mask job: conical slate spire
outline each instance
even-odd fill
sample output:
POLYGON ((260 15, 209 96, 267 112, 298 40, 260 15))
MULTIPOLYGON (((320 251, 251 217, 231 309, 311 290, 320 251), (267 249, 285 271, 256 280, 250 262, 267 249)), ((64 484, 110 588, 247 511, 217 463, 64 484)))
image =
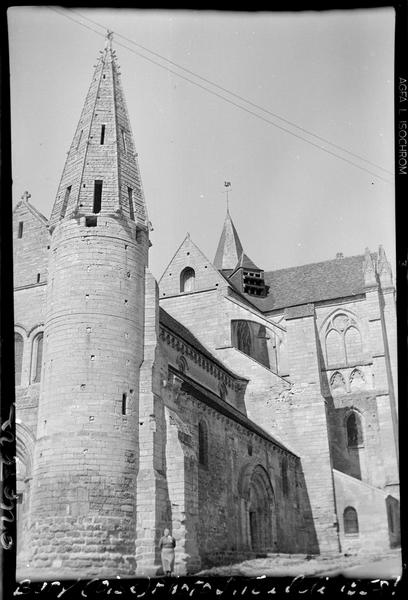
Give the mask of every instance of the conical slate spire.
POLYGON ((241 255, 241 256, 237 265, 236 264, 236 269, 241 268, 248 270, 251 270, 260 271, 259 267, 255 265, 255 264, 243 251, 241 255))
POLYGON ((50 225, 54 226, 59 220, 85 214, 121 214, 143 225, 148 225, 147 213, 131 128, 120 79, 119 69, 112 45, 112 33, 108 31, 104 49, 100 53, 78 125, 66 161, 50 220, 50 225))
POLYGON ((214 261, 214 265, 218 270, 227 269, 235 269, 240 258, 243 252, 243 248, 236 230, 230 215, 229 210, 227 212, 221 236, 218 245, 214 261))

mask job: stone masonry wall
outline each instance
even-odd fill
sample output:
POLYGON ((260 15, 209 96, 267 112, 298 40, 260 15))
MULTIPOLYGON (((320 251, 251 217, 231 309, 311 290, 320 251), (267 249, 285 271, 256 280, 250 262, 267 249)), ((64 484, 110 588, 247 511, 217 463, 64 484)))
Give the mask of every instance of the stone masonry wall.
POLYGON ((218 271, 198 248, 188 235, 179 248, 172 259, 169 265, 164 272, 159 282, 160 294, 160 298, 171 297, 180 294, 180 276, 183 270, 187 267, 194 269, 195 275, 194 290, 199 291, 213 289, 225 289, 228 285, 226 281, 218 271))
POLYGON ((276 395, 271 394, 265 401, 265 424, 275 421, 285 433, 285 440, 300 453, 318 543, 318 550, 322 553, 333 553, 339 551, 339 542, 337 534, 337 519, 335 509, 331 462, 327 425, 325 403, 320 390, 320 371, 318 357, 318 349, 313 306, 304 306, 288 312, 286 322, 289 356, 289 367, 291 388, 276 395))
MULTIPOLYGON (((298 552, 311 550, 311 546, 302 535, 304 531, 303 506, 305 486, 298 458, 206 405, 191 394, 181 391, 173 400, 173 405, 169 407, 174 416, 168 421, 167 454, 174 460, 178 455, 177 474, 184 472, 184 480, 179 481, 179 489, 182 496, 182 514, 178 502, 171 503, 173 528, 173 533, 178 543, 187 526, 190 535, 187 539, 187 551, 192 542, 198 551, 202 567, 239 560, 254 555, 248 536, 242 485, 244 473, 252 473, 256 465, 261 465, 268 475, 273 488, 272 525, 272 541, 268 551, 275 552, 298 552), (208 457, 206 466, 198 463, 198 424, 201 420, 206 423, 208 432, 208 457), (285 458, 287 466, 286 479, 290 482, 288 486, 282 482, 282 462, 285 458), (175 438, 171 431, 175 426, 178 434, 175 438), (176 446, 180 446, 184 452, 177 451, 176 446)), ((176 553, 179 566, 186 562, 185 554, 186 548, 183 543, 184 554, 176 553)), ((172 485, 172 472, 168 463, 169 489, 172 485)))
POLYGON ((392 413, 392 400, 390 396, 394 386, 390 378, 395 370, 389 364, 389 355, 395 354, 395 340, 394 335, 396 323, 389 315, 392 311, 388 302, 387 317, 388 329, 382 326, 383 317, 380 296, 376 286, 367 289, 366 297, 356 300, 316 307, 317 324, 321 349, 322 379, 322 391, 327 400, 331 445, 333 456, 333 465, 336 469, 362 479, 368 483, 380 487, 390 484, 391 489, 398 481, 392 413), (346 314, 353 318, 361 334, 362 350, 359 356, 338 365, 327 365, 325 341, 327 325, 332 317, 338 314, 346 314), (364 448, 360 448, 357 455, 355 451, 347 448, 345 433, 345 417, 351 408, 355 408, 361 414, 364 432, 364 448), (345 381, 345 389, 331 390, 330 379, 335 372, 341 373, 345 381), (358 369, 363 378, 356 389, 351 388, 350 381, 354 369, 358 369), (391 336, 389 342, 383 338, 389 328, 391 336))
POLYGON ((355 394, 336 396, 327 399, 327 411, 333 467, 342 472, 362 480, 374 486, 382 488, 385 483, 385 474, 382 459, 383 452, 379 429, 379 422, 376 398, 369 394, 355 394), (363 441, 359 448, 348 448, 347 440, 346 420, 352 409, 355 409, 361 418, 363 441))
POLYGON ((137 489, 136 574, 144 577, 158 574, 161 567, 158 544, 164 527, 168 525, 167 518, 169 498, 165 469, 165 411, 161 391, 163 363, 159 345, 159 313, 157 284, 150 272, 146 268, 145 280, 144 357, 140 372, 138 431, 139 443, 139 466, 137 474, 137 489))
POLYGON ((341 552, 373 551, 382 552, 389 550, 391 540, 388 524, 386 498, 385 493, 354 478, 334 470, 334 477, 336 496, 336 504, 339 517, 339 529, 341 544, 341 552), (345 533, 344 520, 344 512, 347 507, 356 509, 358 521, 358 533, 345 533))
MULTIPOLYGON (((221 363, 211 359, 211 356, 201 354, 195 347, 184 341, 181 337, 165 327, 161 324, 160 331, 161 352, 167 363, 175 369, 186 375, 191 379, 197 381, 206 388, 218 396, 222 393, 224 401, 245 413, 247 411, 242 411, 244 391, 247 383, 247 379, 241 379, 232 371, 228 369, 225 362, 221 363)), ((214 351, 212 356, 216 356, 214 351)))
POLYGON ((47 278, 48 247, 50 243, 50 236, 45 222, 38 216, 34 216, 33 211, 25 201, 21 201, 15 208, 13 214, 13 237, 14 287, 19 288, 25 286, 33 286, 39 283, 45 282, 47 278), (22 237, 19 237, 19 224, 22 223, 22 237))
POLYGON ((97 227, 85 227, 84 219, 63 221, 55 228, 52 240, 45 326, 45 352, 33 473, 30 540, 31 568, 58 568, 78 576, 134 574, 136 516, 136 477, 138 465, 138 408, 139 368, 143 359, 144 317, 144 274, 148 244, 135 242, 135 224, 103 216, 99 219, 97 227))
POLYGON ((27 560, 27 533, 30 523, 29 518, 32 472, 37 425, 40 384, 36 372, 36 337, 44 328, 48 251, 47 247, 50 243, 50 237, 45 222, 26 201, 22 201, 15 207, 13 215, 14 284, 15 288, 14 301, 15 331, 19 333, 23 340, 23 349, 20 384, 16 388, 16 449, 18 461, 18 470, 17 491, 19 495, 17 539, 17 563, 20 567, 27 560), (19 226, 22 222, 22 237, 19 237, 19 226))

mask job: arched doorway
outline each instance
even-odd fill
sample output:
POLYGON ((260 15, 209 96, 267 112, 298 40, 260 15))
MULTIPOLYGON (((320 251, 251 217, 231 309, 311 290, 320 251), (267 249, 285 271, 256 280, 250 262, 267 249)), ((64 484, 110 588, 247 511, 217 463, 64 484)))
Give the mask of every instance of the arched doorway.
POLYGON ((255 552, 277 551, 277 541, 276 534, 277 533, 275 503, 273 489, 268 475, 265 469, 260 465, 247 465, 241 473, 239 484, 242 501, 242 518, 241 529, 243 546, 255 552))

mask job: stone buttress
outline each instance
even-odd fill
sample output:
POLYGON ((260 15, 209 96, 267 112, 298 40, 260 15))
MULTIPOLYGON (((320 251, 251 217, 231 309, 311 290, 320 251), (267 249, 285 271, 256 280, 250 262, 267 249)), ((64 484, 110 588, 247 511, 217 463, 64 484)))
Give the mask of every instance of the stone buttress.
POLYGON ((50 221, 51 239, 44 333, 45 349, 32 484, 32 502, 30 514, 30 569, 44 568, 77 577, 129 575, 135 574, 136 503, 139 448, 138 435, 139 369, 143 361, 144 343, 144 325, 145 269, 148 261, 149 227, 134 146, 115 57, 109 34, 99 58, 76 133, 67 158, 50 221))

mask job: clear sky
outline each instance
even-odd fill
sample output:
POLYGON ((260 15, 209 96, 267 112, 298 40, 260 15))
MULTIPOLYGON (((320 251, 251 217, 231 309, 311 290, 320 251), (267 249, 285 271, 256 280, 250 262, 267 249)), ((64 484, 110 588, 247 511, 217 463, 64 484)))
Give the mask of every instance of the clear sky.
POLYGON ((230 211, 246 252, 265 271, 333 258, 338 251, 348 255, 363 253, 366 245, 373 251, 383 244, 390 259, 395 263, 394 202, 394 172, 393 108, 394 12, 393 8, 299 13, 242 13, 87 9, 69 10, 40 7, 17 7, 9 9, 9 28, 12 120, 13 200, 16 204, 24 190, 30 191, 32 204, 49 217, 66 157, 79 118, 99 51, 104 46, 103 29, 85 19, 81 15, 115 31, 114 41, 136 145, 149 214, 154 227, 150 260, 151 270, 158 279, 187 232, 211 261, 214 257, 226 211, 225 180, 231 181, 230 211), (135 46, 133 41, 320 137, 378 165, 372 165, 314 137, 135 46), (141 57, 138 52, 229 99, 230 103, 141 57), (360 166, 367 172, 267 122, 268 120, 360 166), (85 27, 70 20, 83 21, 85 27))

